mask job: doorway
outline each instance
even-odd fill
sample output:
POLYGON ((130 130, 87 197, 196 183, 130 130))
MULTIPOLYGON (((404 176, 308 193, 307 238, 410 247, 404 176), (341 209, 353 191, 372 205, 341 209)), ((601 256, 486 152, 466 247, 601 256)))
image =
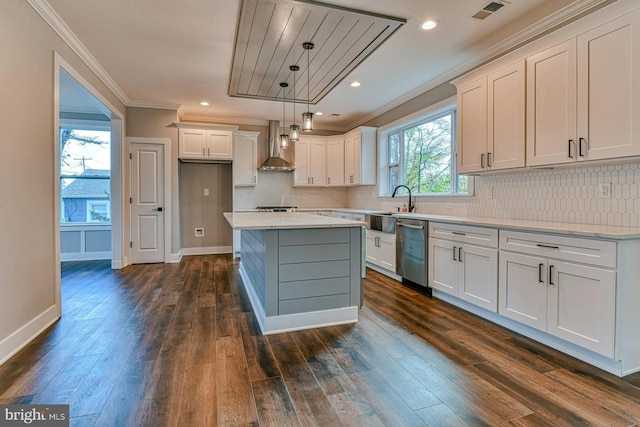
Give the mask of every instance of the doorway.
POLYGON ((58 315, 62 315, 61 298, 61 270, 62 250, 68 250, 70 246, 80 249, 95 249, 93 255, 85 255, 88 259, 109 258, 113 269, 122 268, 126 263, 123 250, 122 155, 123 123, 124 116, 85 79, 59 55, 54 53, 54 183, 54 208, 58 215, 54 230, 54 247, 56 259, 56 304, 58 315), (88 152, 72 154, 80 160, 66 159, 78 163, 79 172, 74 175, 65 176, 62 171, 63 156, 71 154, 62 150, 63 133, 60 129, 78 126, 87 130, 100 130, 108 134, 109 144, 96 143, 94 148, 105 149, 104 157, 109 165, 109 173, 105 172, 104 166, 93 167, 88 158, 94 156, 88 152), (70 243, 69 236, 62 237, 63 224, 74 223, 73 219, 85 229, 78 234, 83 234, 82 239, 75 243, 70 243), (89 182, 93 182, 87 187, 97 191, 83 197, 77 192, 89 182), (75 191, 62 192, 63 188, 76 181, 84 181, 83 185, 77 184, 75 191), (74 196, 70 197, 63 201, 63 196, 74 196))
POLYGON ((130 158, 131 196, 130 200, 131 210, 131 264, 165 262, 165 222, 169 220, 166 210, 165 179, 165 149, 163 141, 130 139, 130 158))

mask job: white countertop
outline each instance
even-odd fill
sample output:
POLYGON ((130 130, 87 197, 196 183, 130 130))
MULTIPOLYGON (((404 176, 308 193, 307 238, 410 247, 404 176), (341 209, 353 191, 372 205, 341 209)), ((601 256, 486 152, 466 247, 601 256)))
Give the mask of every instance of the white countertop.
POLYGON ((359 221, 354 221, 299 212, 224 212, 224 216, 233 229, 293 229, 318 228, 362 227, 366 223, 359 221))
POLYGON ((369 214, 373 215, 378 214, 390 214, 390 211, 378 210, 363 209, 351 208, 337 208, 299 208, 299 212, 306 212, 313 211, 311 212, 324 211, 332 211, 352 213, 363 214, 369 214))
POLYGON ((463 217, 439 215, 414 213, 397 213, 392 216, 399 218, 410 218, 438 222, 443 222, 467 225, 474 225, 508 229, 556 233, 581 236, 622 240, 625 239, 636 239, 640 238, 640 228, 632 227, 567 223, 524 220, 509 219, 486 217, 463 217))

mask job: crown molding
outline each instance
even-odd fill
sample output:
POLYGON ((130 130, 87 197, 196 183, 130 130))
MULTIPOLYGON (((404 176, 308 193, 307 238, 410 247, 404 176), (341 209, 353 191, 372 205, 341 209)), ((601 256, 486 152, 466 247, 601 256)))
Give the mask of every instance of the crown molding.
POLYGON ((187 121, 190 122, 204 122, 226 124, 232 124, 256 126, 268 126, 269 121, 265 119, 252 119, 236 117, 220 117, 212 115, 203 115, 184 112, 183 107, 178 110, 178 117, 181 122, 187 121))
POLYGON ((489 61, 494 60, 516 48, 529 42, 549 31, 554 30, 571 20, 611 0, 581 0, 566 7, 492 46, 474 58, 438 76, 421 86, 385 105, 377 110, 362 117, 355 123, 359 126, 409 101, 442 84, 450 81, 484 64, 489 61))
POLYGON ((114 94, 125 106, 129 106, 130 100, 124 92, 110 76, 82 43, 75 35, 62 19, 48 3, 46 0, 26 0, 33 8, 80 58, 114 94))
POLYGON ((172 110, 177 111, 181 108, 181 104, 165 103, 154 101, 134 100, 130 100, 126 107, 148 108, 157 109, 172 110))

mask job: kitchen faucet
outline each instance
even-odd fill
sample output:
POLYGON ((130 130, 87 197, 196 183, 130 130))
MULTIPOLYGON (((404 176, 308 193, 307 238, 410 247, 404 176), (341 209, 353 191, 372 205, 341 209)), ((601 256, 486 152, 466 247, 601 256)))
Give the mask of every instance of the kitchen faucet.
POLYGON ((413 212, 413 211, 415 207, 412 203, 411 193, 411 189, 408 186, 404 185, 400 185, 396 186, 392 194, 392 197, 395 197, 396 195, 397 190, 402 187, 407 189, 409 193, 409 197, 408 212, 413 212))

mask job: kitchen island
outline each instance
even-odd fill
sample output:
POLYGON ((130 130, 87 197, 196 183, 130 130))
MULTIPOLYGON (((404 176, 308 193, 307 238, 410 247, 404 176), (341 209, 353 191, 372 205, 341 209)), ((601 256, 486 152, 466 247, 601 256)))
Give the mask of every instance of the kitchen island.
POLYGON ((358 322, 358 309, 362 304, 363 246, 364 222, 347 220, 295 212, 260 213, 250 212, 223 213, 226 219, 234 230, 241 230, 241 240, 240 271, 243 282, 263 334, 271 334, 303 329, 358 322))

